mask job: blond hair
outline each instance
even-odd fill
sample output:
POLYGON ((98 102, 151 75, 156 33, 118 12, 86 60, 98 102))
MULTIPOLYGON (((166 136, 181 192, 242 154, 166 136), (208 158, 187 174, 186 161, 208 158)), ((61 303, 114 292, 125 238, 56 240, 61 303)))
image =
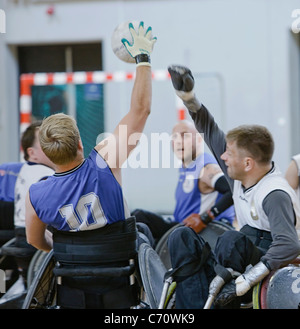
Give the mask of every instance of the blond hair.
POLYGON ((74 160, 77 155, 78 145, 80 140, 80 136, 78 128, 75 120, 71 117, 62 113, 58 113, 50 116, 44 119, 40 128, 39 136, 40 140, 40 144, 43 151, 50 160, 54 163, 58 165, 62 165, 74 160))
POLYGON ((248 153, 253 159, 259 163, 263 163, 265 164, 271 162, 274 150, 274 143, 273 138, 271 134, 266 127, 258 125, 242 125, 229 131, 226 136, 226 140, 230 142, 236 142, 236 146, 240 149, 242 149, 248 153))

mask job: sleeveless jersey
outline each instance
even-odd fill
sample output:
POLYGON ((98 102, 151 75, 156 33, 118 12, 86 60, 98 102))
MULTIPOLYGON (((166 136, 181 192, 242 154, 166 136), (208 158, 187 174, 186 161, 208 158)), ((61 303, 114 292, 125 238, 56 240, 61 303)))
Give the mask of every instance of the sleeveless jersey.
MULTIPOLYGON (((201 214, 210 209, 223 195, 217 191, 205 194, 201 193, 198 186, 198 182, 200 177, 200 173, 203 167, 210 163, 217 164, 217 162, 213 156, 207 153, 203 153, 187 167, 182 166, 179 170, 179 179, 175 193, 176 205, 174 212, 174 217, 175 221, 180 222, 193 213, 201 214)), ((234 207, 231 206, 215 218, 215 220, 226 219, 232 223, 235 216, 234 207)))
POLYGON ((66 231, 79 231, 96 229, 115 222, 124 220, 130 216, 123 194, 122 189, 104 159, 93 149, 88 158, 78 166, 72 170, 63 173, 55 174, 47 179, 31 186, 30 189, 30 198, 32 205, 41 221, 59 230, 66 231))
MULTIPOLYGON (((234 183, 233 196, 238 224, 240 228, 247 224, 261 230, 270 231, 270 226, 268 218, 263 209, 263 202, 266 196, 271 192, 277 190, 282 190, 289 194, 291 198, 296 216, 297 224, 296 228, 299 227, 300 213, 299 201, 297 199, 296 193, 282 176, 278 168, 274 165, 270 172, 263 177, 258 183, 248 189, 244 189, 240 181, 235 180, 234 183)), ((299 230, 298 235, 299 237, 299 230)))
POLYGON ((14 194, 15 192, 15 186, 18 174, 20 170, 24 163, 18 162, 15 163, 13 162, 9 163, 5 163, 0 165, 0 200, 3 201, 9 202, 13 202, 15 198, 14 194))
POLYGON ((37 182, 48 177, 48 176, 53 175, 54 171, 49 167, 44 165, 31 162, 25 162, 22 167, 17 178, 15 188, 15 201, 14 218, 14 222, 15 226, 21 227, 25 227, 25 202, 26 196, 29 190, 29 188, 32 184, 37 182))

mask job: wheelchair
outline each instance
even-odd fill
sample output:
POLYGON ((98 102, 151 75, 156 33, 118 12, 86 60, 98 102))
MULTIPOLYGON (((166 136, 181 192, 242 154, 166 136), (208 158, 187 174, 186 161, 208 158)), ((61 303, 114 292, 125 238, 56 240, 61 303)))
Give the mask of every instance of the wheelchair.
MULTIPOLYGON (((235 229, 233 227, 221 221, 213 221, 208 224, 206 228, 199 233, 202 238, 209 243, 212 249, 215 247, 218 237, 226 231, 235 229)), ((163 263, 167 269, 171 268, 171 263, 167 244, 168 238, 172 231, 183 224, 179 223, 168 230, 161 238, 158 242, 155 249, 161 259, 163 263)))
MULTIPOLYGON (((2 201, 1 199, 0 202, 0 248, 5 244, 15 237, 14 224, 14 202, 2 201)), ((0 250, 0 268, 6 272, 6 287, 10 288, 9 287, 14 284, 18 277, 17 272, 17 265, 14 258, 10 257, 7 257, 1 253, 1 248, 0 250)))
POLYGON ((137 234, 135 218, 126 219, 126 229, 123 233, 111 231, 113 224, 93 232, 54 232, 53 239, 53 249, 47 255, 34 278, 25 298, 22 308, 27 309, 85 308, 89 308, 88 301, 96 294, 100 300, 96 308, 157 308, 163 285, 163 280, 166 270, 159 257, 149 244, 142 243, 137 247, 137 234), (105 292, 96 293, 96 285, 109 278, 118 281, 122 280, 124 285, 116 286, 105 292), (88 235, 90 244, 86 244, 88 235), (72 306, 68 296, 72 297, 72 306), (87 284, 93 281, 92 285, 87 284), (81 303, 84 299, 85 304, 81 303))
MULTIPOLYGON (((252 288, 252 293, 249 297, 253 300, 240 304, 240 309, 300 309, 300 257, 298 257, 290 264, 277 270, 271 272, 260 282, 252 288)), ((176 307, 176 283, 171 276, 164 278, 164 284, 158 308, 161 309, 172 309, 176 307)), ((204 308, 209 309, 213 302, 214 297, 209 296, 204 308)))
MULTIPOLYGON (((250 296, 251 300, 240 304, 240 308, 245 309, 253 308, 253 309, 300 308, 300 257, 297 257, 292 263, 287 266, 272 272, 261 282, 254 287, 250 296), (284 298, 279 299, 278 296, 284 296, 284 298)), ((176 283, 172 277, 166 276, 164 279, 164 283, 161 295, 158 305, 158 309, 172 309, 176 307, 176 283)), ((228 230, 233 230, 234 228, 222 222, 211 222, 206 229, 198 234, 211 245, 212 249, 214 249, 218 236, 228 230)), ((156 249, 157 252, 167 269, 171 268, 170 260, 167 245, 168 235, 180 225, 180 223, 169 230, 161 239, 158 243, 156 249)))
MULTIPOLYGON (((228 230, 234 230, 234 227, 224 222, 220 221, 213 221, 208 224, 206 228, 199 233, 200 236, 207 242, 208 242, 212 249, 215 247, 218 237, 228 230)), ((171 276, 165 279, 162 291, 158 303, 158 309, 170 309, 175 308, 176 292, 176 283, 171 276)), ((157 244, 155 249, 165 268, 169 270, 172 267, 169 253, 167 243, 169 235, 178 227, 183 224, 179 223, 168 230, 161 238, 157 244)))
MULTIPOLYGON (((103 264, 103 258, 101 264, 91 265, 91 260, 85 261, 85 254, 82 248, 81 258, 75 262, 57 257, 57 249, 61 247, 69 249, 64 238, 62 245, 55 243, 52 251, 48 254, 35 277, 26 296, 22 309, 40 309, 58 308, 62 307, 58 296, 62 281, 66 278, 79 277, 88 278, 95 277, 100 278, 115 277, 119 278, 124 276, 129 278, 130 285, 136 285, 135 289, 137 297, 129 308, 143 308, 158 309, 164 292, 164 277, 168 267, 167 241, 168 236, 174 228, 172 228, 163 236, 155 251, 148 243, 141 243, 137 250, 135 245, 132 249, 131 258, 125 256, 127 263, 117 267, 108 266, 109 263, 103 264)), ((218 236, 225 231, 234 228, 221 222, 217 222, 210 225, 201 233, 214 245, 218 236)), ((112 254, 111 243, 105 246, 110 255, 112 254)), ((175 288, 169 299, 174 304, 175 293, 175 288)), ((134 221, 130 225, 135 228, 135 220, 130 218, 126 221, 134 221)), ((74 233, 64 233, 70 235, 74 235, 74 233)), ((173 282, 172 287, 176 287, 173 282)), ((74 254, 74 250, 70 254, 74 254)), ((74 308, 78 307, 74 304, 74 308)))
POLYGON ((32 248, 28 248, 27 246, 21 247, 16 241, 16 236, 7 242, 1 247, 0 252, 1 257, 0 262, 0 268, 6 272, 13 271, 10 280, 6 280, 5 285, 6 291, 1 295, 0 302, 0 309, 5 308, 20 308, 24 300, 27 289, 31 284, 36 273, 39 267, 46 255, 43 251, 32 248))

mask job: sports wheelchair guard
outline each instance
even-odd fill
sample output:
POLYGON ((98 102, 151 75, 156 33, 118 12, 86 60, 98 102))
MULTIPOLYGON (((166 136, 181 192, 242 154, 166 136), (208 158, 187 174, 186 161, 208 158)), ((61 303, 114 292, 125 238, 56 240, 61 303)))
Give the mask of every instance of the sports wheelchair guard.
POLYGON ((253 288, 253 309, 300 309, 300 256, 295 261, 288 265, 275 271, 271 271, 267 277, 266 277, 259 283, 253 288))

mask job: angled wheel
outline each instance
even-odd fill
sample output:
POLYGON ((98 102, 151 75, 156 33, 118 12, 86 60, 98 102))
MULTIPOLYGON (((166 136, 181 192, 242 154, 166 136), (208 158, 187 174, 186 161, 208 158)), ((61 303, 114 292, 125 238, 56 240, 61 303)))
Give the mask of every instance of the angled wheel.
MULTIPOLYGON (((213 251, 214 250, 218 237, 226 231, 235 229, 231 226, 219 221, 213 221, 208 224, 208 226, 198 234, 207 242, 208 242, 213 251)), ((173 227, 166 232, 159 241, 155 249, 156 253, 157 252, 166 268, 169 269, 172 267, 171 263, 167 244, 168 238, 172 231, 182 224, 178 224, 173 227)))
POLYGON ((31 285, 26 296, 23 304, 22 309, 46 309, 51 308, 55 305, 56 289, 56 280, 54 275, 53 270, 55 263, 53 256, 53 250, 47 254, 34 277, 31 285))
POLYGON ((146 294, 146 301, 149 305, 151 309, 157 309, 159 304, 163 288, 164 282, 164 276, 166 272, 166 269, 160 258, 154 249, 149 245, 143 242, 139 249, 138 256, 140 273, 143 285, 144 290, 146 294))
POLYGON ((38 271, 40 267, 43 263, 48 253, 45 252, 41 250, 37 250, 33 257, 32 258, 28 268, 27 277, 27 286, 30 287, 32 283, 34 278, 38 271))

